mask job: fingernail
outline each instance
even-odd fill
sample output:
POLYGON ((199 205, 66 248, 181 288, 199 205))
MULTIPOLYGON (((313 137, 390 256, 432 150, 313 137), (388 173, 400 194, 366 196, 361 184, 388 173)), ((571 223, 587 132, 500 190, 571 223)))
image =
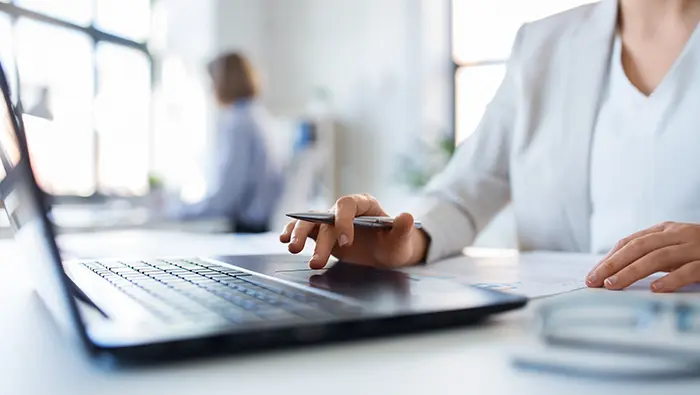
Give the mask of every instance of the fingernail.
POLYGON ((593 272, 588 275, 588 282, 590 283, 594 283, 596 281, 597 277, 596 273, 594 272, 593 272))
POLYGON ((663 290, 664 284, 659 281, 658 281, 651 284, 651 288, 653 292, 659 292, 663 290))
POLYGON ((343 234, 339 238, 339 243, 342 248, 348 244, 349 244, 349 240, 348 236, 343 234))
POLYGON ((291 242, 292 243, 294 244, 298 242, 298 238, 296 237, 292 237, 291 242))
POLYGON ((605 280, 605 284, 606 286, 610 286, 614 285, 617 281, 618 279, 616 275, 610 277, 605 280))

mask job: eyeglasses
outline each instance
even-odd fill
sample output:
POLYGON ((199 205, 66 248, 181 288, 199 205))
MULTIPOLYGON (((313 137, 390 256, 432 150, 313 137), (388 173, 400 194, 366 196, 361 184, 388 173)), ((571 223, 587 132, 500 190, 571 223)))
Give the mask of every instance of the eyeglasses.
MULTIPOLYGON (((700 376, 700 298, 678 298, 671 296, 667 298, 652 298, 618 293, 606 294, 578 296, 552 302, 540 308, 537 315, 536 330, 538 340, 546 353, 548 349, 556 351, 564 350, 571 356, 581 355, 616 356, 627 360, 640 361, 645 359, 662 360, 659 366, 664 365, 665 374, 673 377, 684 376, 700 376), (668 365, 677 367, 669 370, 668 365)), ((537 362, 538 368, 562 370, 562 366, 552 366, 554 362, 562 364, 561 360, 545 362, 547 358, 540 358, 537 362)), ((533 358, 516 358, 516 364, 522 367, 533 367, 533 358)), ((602 372, 609 376, 615 376, 614 366, 602 372)), ((582 372, 579 366, 569 366, 566 372, 577 371, 582 372)), ((621 366, 628 376, 635 372, 627 367, 621 366)), ((649 370, 639 370, 639 374, 649 374, 649 370)), ((590 368, 583 373, 595 374, 590 368)))

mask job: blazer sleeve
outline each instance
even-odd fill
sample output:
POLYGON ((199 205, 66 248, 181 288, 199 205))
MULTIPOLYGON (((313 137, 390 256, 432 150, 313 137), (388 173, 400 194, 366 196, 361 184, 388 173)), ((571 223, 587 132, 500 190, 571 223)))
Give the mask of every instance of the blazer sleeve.
POLYGON ((511 139, 516 120, 517 109, 516 105, 519 87, 520 48, 526 25, 519 29, 508 63, 505 77, 474 133, 462 143, 446 168, 432 180, 423 192, 412 212, 423 224, 424 229, 431 240, 426 260, 430 262, 458 254, 467 246, 473 242, 477 235, 510 200, 509 162, 511 139))

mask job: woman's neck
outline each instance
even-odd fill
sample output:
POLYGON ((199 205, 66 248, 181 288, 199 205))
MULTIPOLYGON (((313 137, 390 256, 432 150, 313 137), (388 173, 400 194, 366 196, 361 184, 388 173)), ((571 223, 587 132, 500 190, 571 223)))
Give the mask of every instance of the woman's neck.
POLYGON ((620 14, 619 18, 620 30, 623 34, 629 34, 637 36, 641 38, 648 38, 656 35, 661 25, 669 23, 682 27, 690 31, 694 30, 700 21, 700 0, 620 0, 620 14))

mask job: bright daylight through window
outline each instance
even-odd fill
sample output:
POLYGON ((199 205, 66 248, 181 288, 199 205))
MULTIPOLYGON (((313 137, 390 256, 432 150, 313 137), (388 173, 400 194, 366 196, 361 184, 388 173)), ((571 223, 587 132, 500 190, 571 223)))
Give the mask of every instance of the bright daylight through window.
POLYGON ((137 196, 147 193, 150 158, 151 124, 152 61, 146 45, 150 28, 151 0, 3 0, 0 4, 0 59, 15 91, 19 87, 30 152, 38 181, 47 192, 59 196, 137 196))

